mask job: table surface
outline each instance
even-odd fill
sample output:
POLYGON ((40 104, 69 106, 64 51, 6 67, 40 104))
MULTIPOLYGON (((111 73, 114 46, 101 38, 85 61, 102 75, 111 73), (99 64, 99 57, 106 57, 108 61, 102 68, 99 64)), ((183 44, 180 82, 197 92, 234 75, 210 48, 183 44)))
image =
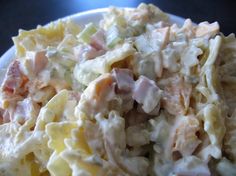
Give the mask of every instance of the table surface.
POLYGON ((198 23, 202 21, 207 21, 211 22, 218 21, 221 27, 222 32, 227 35, 236 32, 236 20, 233 18, 236 17, 236 0, 163 0, 115 0, 110 1, 108 0, 29 0, 0 0, 0 56, 9 48, 13 45, 11 37, 17 35, 19 29, 24 29, 28 30, 34 28, 39 24, 43 25, 49 22, 65 16, 83 11, 111 6, 130 7, 135 7, 142 2, 148 3, 152 3, 160 7, 163 11, 186 18, 191 18, 194 22, 198 23))

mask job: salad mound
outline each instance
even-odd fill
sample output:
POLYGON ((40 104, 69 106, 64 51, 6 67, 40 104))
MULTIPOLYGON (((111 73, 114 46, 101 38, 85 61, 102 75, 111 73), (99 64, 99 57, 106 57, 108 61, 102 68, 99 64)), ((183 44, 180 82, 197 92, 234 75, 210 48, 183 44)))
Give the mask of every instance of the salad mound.
POLYGON ((182 26, 172 23, 167 15, 157 7, 151 4, 140 4, 137 8, 131 9, 110 7, 99 24, 90 23, 84 26, 80 26, 69 19, 55 22, 45 26, 40 26, 30 31, 20 30, 19 35, 13 38, 16 49, 16 57, 8 67, 5 77, 1 85, 0 98, 0 176, 8 176, 123 176, 205 176, 216 175, 229 176, 236 175, 236 93, 236 40, 234 34, 225 37, 220 31, 218 23, 203 22, 196 25, 190 19, 186 19, 182 26))

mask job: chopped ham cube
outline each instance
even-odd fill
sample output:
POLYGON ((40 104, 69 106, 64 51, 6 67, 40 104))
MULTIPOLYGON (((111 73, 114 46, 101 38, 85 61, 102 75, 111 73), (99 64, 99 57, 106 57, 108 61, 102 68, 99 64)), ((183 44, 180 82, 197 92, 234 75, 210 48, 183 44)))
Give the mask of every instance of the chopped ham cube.
POLYGON ((128 92, 132 90, 134 85, 134 83, 133 76, 131 70, 127 69, 122 69, 116 68, 112 70, 112 75, 113 75, 115 79, 117 84, 118 90, 128 92))
POLYGON ((90 45, 96 49, 97 50, 106 50, 105 34, 103 30, 98 30, 96 33, 91 36, 91 40, 90 45))
POLYGON ((33 66, 35 74, 37 74, 43 70, 47 64, 48 63, 48 59, 45 55, 46 53, 45 51, 41 51, 36 53, 34 58, 33 59, 33 66))
POLYGON ((2 85, 3 91, 7 91, 9 92, 16 93, 23 85, 23 84, 27 82, 27 78, 23 75, 20 69, 20 62, 16 60, 14 60, 10 65, 8 68, 7 72, 2 85))
POLYGON ((74 52, 77 61, 82 61, 90 59, 93 59, 104 54, 106 50, 106 45, 104 31, 102 30, 98 30, 96 33, 91 36, 91 41, 89 45, 79 45, 79 46, 74 48, 74 52))
POLYGON ((149 113, 153 111, 159 104, 161 98, 162 92, 157 86, 154 81, 151 80, 144 76, 140 76, 138 80, 135 83, 135 85, 133 95, 134 101, 135 99, 138 103, 142 104, 142 109, 143 107, 144 112, 149 113))
POLYGON ((99 56, 103 54, 104 54, 104 50, 98 50, 92 46, 90 45, 79 45, 79 46, 74 48, 74 53, 76 57, 76 61, 80 61, 80 62, 85 60, 94 59, 94 58, 99 56))
POLYGON ((48 59, 46 55, 46 51, 42 50, 43 51, 27 51, 26 54, 26 58, 21 61, 20 70, 21 68, 22 72, 30 78, 30 80, 33 80, 46 66, 48 62, 48 59))

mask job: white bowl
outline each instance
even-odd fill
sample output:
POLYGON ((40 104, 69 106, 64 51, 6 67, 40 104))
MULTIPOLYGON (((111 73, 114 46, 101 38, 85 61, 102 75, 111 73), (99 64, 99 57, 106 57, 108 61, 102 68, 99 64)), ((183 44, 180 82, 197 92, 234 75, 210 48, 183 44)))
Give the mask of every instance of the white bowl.
MULTIPOLYGON (((109 9, 105 8, 100 8, 102 9, 97 9, 83 12, 72 15, 62 18, 62 20, 65 20, 69 18, 76 23, 82 25, 84 25, 90 22, 96 23, 102 19, 104 13, 109 9)), ((0 61, 0 82, 2 82, 3 77, 5 73, 7 66, 10 64, 11 60, 15 58, 15 47, 13 46, 9 49, 1 56, 0 61)), ((180 17, 170 14, 168 14, 172 23, 177 23, 175 24, 182 25, 184 22, 184 18, 180 17)))

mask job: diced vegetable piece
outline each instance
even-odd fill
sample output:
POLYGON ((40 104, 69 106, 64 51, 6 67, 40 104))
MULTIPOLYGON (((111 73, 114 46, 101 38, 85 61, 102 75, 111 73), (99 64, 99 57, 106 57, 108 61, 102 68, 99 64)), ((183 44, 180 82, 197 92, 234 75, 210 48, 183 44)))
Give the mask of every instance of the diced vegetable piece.
POLYGON ((150 46, 148 39, 143 35, 141 35, 137 37, 135 41, 135 45, 139 52, 140 51, 141 53, 145 53, 145 55, 148 55, 154 51, 155 50, 151 47, 150 46))
POLYGON ((155 82, 149 79, 144 76, 140 76, 138 80, 135 83, 134 91, 132 96, 138 103, 142 104, 142 110, 143 108, 144 112, 149 113, 153 111, 158 106, 161 99, 162 94, 162 90, 161 90, 156 86, 155 82))
POLYGON ((91 23, 87 24, 89 25, 86 25, 84 29, 82 29, 84 30, 80 32, 77 37, 83 42, 85 43, 89 43, 90 41, 90 37, 91 39, 92 34, 94 34, 97 30, 95 25, 91 23))
POLYGON ((119 30, 118 26, 114 25, 110 27, 107 32, 106 43, 109 48, 112 48, 117 44, 123 41, 123 39, 120 29, 119 30))
POLYGON ((131 91, 134 85, 134 82, 132 72, 128 69, 122 69, 116 68, 112 70, 112 73, 117 83, 117 86, 119 90, 126 91, 131 91))

